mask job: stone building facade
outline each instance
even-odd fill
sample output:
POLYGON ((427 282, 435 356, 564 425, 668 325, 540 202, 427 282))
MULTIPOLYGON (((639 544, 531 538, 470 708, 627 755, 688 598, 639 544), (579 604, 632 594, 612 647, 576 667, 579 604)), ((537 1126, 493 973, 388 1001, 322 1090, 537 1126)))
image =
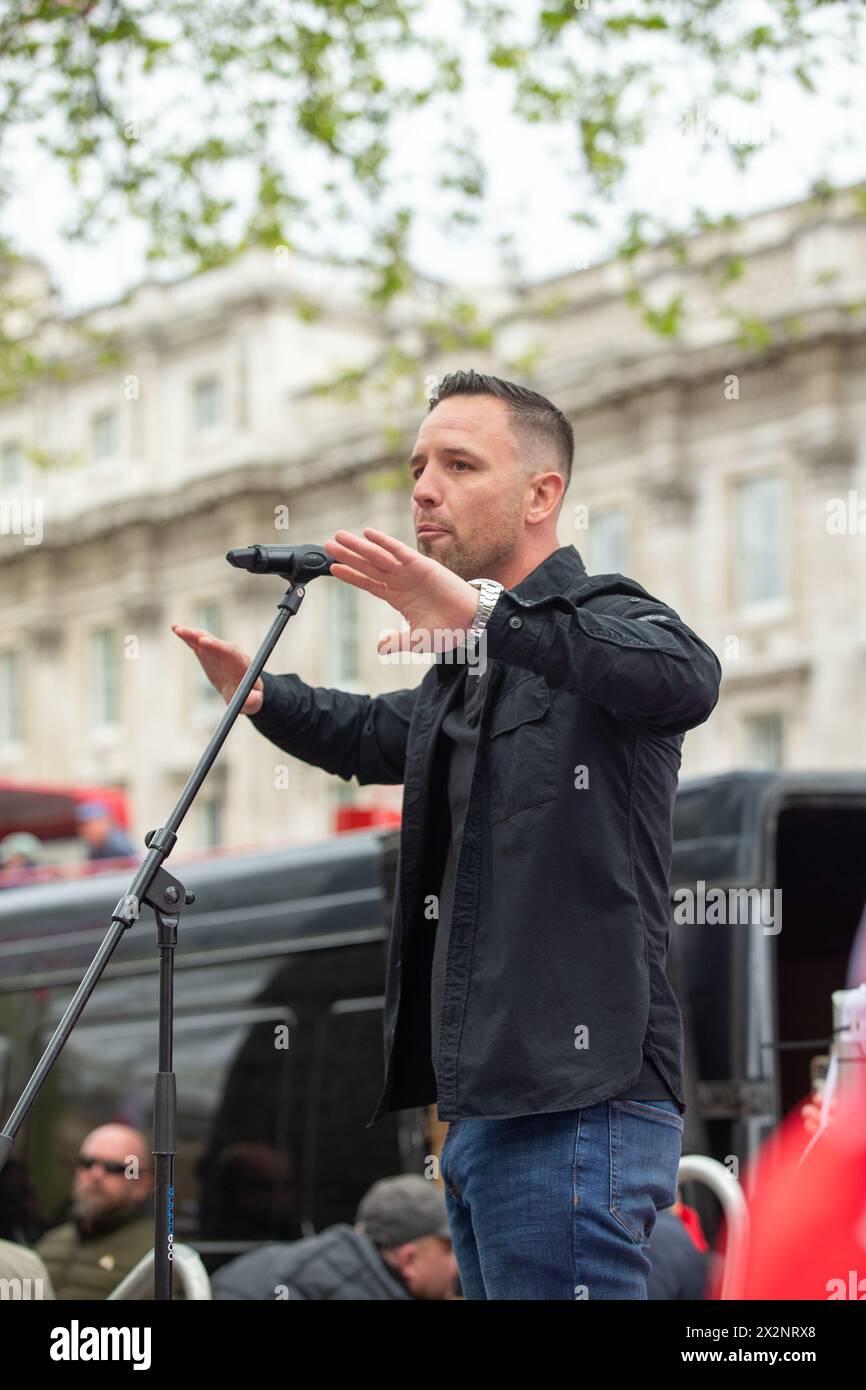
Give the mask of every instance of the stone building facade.
MULTIPOLYGON (((732 230, 707 231, 687 244, 685 258, 668 248, 645 252, 633 268, 614 262, 498 296, 493 351, 437 360, 385 399, 369 386, 348 402, 312 389, 338 371, 363 372, 398 342, 411 349, 417 305, 406 299, 378 317, 369 312, 358 276, 297 258, 252 251, 233 265, 169 285, 150 283, 74 322, 52 305, 41 330, 43 350, 75 370, 47 375, 0 409, 0 778, 122 785, 130 794, 136 843, 167 814, 223 708, 169 624, 203 626, 252 652, 265 633, 284 585, 233 570, 223 557, 232 546, 310 541, 372 524, 413 544, 408 484, 391 485, 424 412, 422 376, 470 366, 525 380, 565 409, 576 430, 575 468, 560 518, 559 542, 575 544, 592 572, 624 571, 669 603, 716 648, 725 670, 721 701, 710 722, 686 737, 683 777, 744 766, 845 769, 866 764, 866 225, 852 194, 825 205, 800 204, 748 219, 732 230), (664 338, 645 325, 628 292, 636 270, 648 309, 679 317, 679 336, 664 338), (81 328, 117 343, 115 357, 103 361, 81 328)), ((180 850, 316 839, 331 833, 338 804, 355 801, 400 809, 400 788, 362 788, 288 759, 240 719, 180 834, 180 850)), ((348 585, 314 582, 269 663, 270 671, 296 671, 312 684, 372 693, 417 683, 424 669, 380 663, 375 638, 397 615, 348 585)))

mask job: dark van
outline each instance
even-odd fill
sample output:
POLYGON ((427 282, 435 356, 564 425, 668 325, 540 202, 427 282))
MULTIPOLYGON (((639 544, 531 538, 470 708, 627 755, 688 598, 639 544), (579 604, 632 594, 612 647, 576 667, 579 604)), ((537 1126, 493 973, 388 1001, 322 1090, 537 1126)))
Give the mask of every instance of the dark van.
POLYGON ((788 1113, 809 1095, 811 1059, 828 1055, 833 1041, 832 993, 846 988, 853 943, 866 906, 866 774, 743 772, 682 783, 675 806, 672 886, 672 943, 667 966, 684 1015, 687 1107, 683 1152, 704 1153, 724 1162, 732 1156, 742 1164, 788 1113), (683 921, 691 896, 696 906, 704 901, 703 921, 683 921), (725 912, 709 910, 712 889, 720 890, 725 912))
MULTIPOLYGON (((411 1167, 421 1172, 426 1140, 422 1124, 390 1117, 367 1130, 382 1084, 382 990, 396 859, 395 839, 379 830, 351 832, 321 843, 241 855, 222 854, 185 862, 175 855, 166 865, 196 896, 181 917, 175 976, 175 1069, 178 1081, 175 1237, 197 1246, 210 1270, 233 1254, 265 1240, 294 1240, 352 1216, 360 1196, 375 1179, 411 1167)), ((0 1236, 22 1239, 13 1197, 29 1176, 34 1221, 54 1223, 68 1196, 74 1161, 84 1134, 113 1117, 150 1131, 158 1001, 154 914, 147 909, 124 936, 27 1119, 0 1180, 0 1236)), ((110 912, 129 887, 131 869, 94 878, 0 892, 0 1090, 4 1123, 107 928, 110 912)))
MULTIPOLYGON (((260 1241, 295 1239, 352 1218, 359 1199, 375 1179, 405 1170, 424 1172, 425 1157, 439 1149, 435 1107, 386 1116, 367 1130, 383 1082, 382 992, 396 873, 399 831, 357 831, 311 845, 166 863, 197 897, 182 915, 176 962, 175 1068, 178 1080, 176 1237, 200 1250, 209 1270, 260 1241)), ((832 990, 845 987, 851 947, 866 898, 866 775, 739 773, 682 783, 675 808, 670 975, 685 1017, 687 1109, 683 1152, 745 1160, 786 1111, 806 1096, 811 1058, 830 1048, 832 990), (780 926, 759 916, 760 895, 752 894, 751 920, 695 920, 711 891, 762 890, 780 895, 780 926)), ((0 1185, 0 1237, 33 1239, 62 1213, 80 1140, 90 1129, 115 1117, 150 1132, 153 1077, 156 1066, 157 966, 154 919, 148 911, 124 937, 17 1140, 0 1185)), ((90 879, 10 889, 0 894, 0 1092, 4 1122, 75 990, 132 875, 126 870, 90 879)))

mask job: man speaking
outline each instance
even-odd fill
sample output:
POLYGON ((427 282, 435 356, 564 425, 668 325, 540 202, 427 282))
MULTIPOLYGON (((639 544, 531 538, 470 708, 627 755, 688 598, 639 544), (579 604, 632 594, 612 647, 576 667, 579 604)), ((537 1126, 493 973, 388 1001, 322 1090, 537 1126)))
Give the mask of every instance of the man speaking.
MULTIPOLYGON (((404 786, 398 881, 388 961, 384 1017, 385 1082, 371 1124, 384 1113, 436 1102, 440 1120, 451 1122, 440 1158, 450 1225, 466 1299, 645 1299, 649 1240, 658 1211, 675 1203, 683 1124, 682 1020, 664 969, 669 938, 672 814, 684 732, 706 720, 717 702, 721 672, 715 653, 670 608, 621 575, 589 576, 575 546, 557 544, 556 523, 571 473, 574 434, 563 413, 538 393, 495 377, 460 371, 444 378, 432 399, 409 461, 417 550, 369 527, 362 538, 340 530, 325 545, 335 577, 385 600, 409 626, 379 640, 380 655, 424 647, 436 657, 419 685, 374 697, 309 686, 296 675, 262 675, 243 706, 256 728, 285 752, 348 780, 404 786)), ((200 631, 174 626, 228 702, 250 663, 243 651, 200 631)))

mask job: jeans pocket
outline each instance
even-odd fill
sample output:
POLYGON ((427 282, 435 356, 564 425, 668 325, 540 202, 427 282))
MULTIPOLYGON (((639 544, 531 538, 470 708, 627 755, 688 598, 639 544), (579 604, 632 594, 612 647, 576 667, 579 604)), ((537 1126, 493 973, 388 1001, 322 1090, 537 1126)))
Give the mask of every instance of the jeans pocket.
POLYGON ((447 1182, 444 1163, 445 1155, 449 1142, 456 1127, 459 1123, 459 1119, 449 1123, 448 1129, 439 1152, 439 1175, 443 1180, 447 1182))
POLYGON ((635 1243, 643 1245, 647 1243, 653 1230, 658 1212, 674 1204, 677 1199, 677 1182, 684 1124, 682 1115, 651 1102, 610 1100, 608 1104, 610 1156, 610 1213, 623 1227, 635 1243))
POLYGON ((662 1100, 631 1100, 625 1103, 636 1106, 640 1110, 648 1110, 656 1113, 660 1117, 667 1117, 677 1123, 681 1133, 684 1127, 684 1122, 678 1107, 674 1101, 662 1100))

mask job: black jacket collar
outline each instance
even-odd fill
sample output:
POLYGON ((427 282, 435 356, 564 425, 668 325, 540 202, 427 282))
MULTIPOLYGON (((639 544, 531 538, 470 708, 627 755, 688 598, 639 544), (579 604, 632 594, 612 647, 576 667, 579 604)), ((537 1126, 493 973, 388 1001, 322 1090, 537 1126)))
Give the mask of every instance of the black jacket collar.
MULTIPOLYGON (((573 584, 577 578, 586 573, 586 566, 574 545, 568 544, 554 550, 515 586, 509 591, 526 600, 540 600, 552 594, 561 593, 573 584)), ((435 667, 446 680, 459 673, 464 664, 456 656, 437 651, 434 656, 435 667)), ((464 644, 460 643, 454 653, 462 648, 464 644)))
POLYGON ((576 577, 586 572, 585 564, 574 545, 569 544, 560 547, 554 551, 517 584, 511 591, 526 599, 539 599, 560 592, 574 582, 576 577))

